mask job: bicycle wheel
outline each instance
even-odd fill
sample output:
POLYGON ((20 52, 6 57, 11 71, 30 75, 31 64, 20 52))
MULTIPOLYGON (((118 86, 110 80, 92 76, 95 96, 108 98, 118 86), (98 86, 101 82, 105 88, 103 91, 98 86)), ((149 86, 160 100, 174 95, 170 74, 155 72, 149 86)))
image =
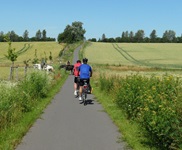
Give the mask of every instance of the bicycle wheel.
POLYGON ((87 95, 85 91, 84 91, 82 95, 83 100, 83 104, 86 105, 87 103, 86 104, 87 95))

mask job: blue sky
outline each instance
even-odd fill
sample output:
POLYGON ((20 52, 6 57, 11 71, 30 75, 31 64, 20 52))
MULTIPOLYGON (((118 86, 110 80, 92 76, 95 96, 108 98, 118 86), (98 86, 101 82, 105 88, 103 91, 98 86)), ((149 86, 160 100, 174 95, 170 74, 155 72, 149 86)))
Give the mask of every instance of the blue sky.
POLYGON ((0 31, 6 33, 13 30, 17 34, 21 37, 26 29, 29 33, 29 37, 35 36, 36 32, 40 29, 41 31, 45 29, 47 32, 47 37, 57 38, 58 34, 63 32, 66 26, 71 24, 75 21, 79 21, 83 23, 83 27, 86 31, 85 36, 87 39, 92 38, 98 39, 102 37, 102 34, 105 34, 107 38, 121 36, 123 31, 132 31, 135 33, 141 29, 145 31, 145 36, 148 37, 154 28, 157 32, 157 36, 162 37, 163 33, 167 30, 173 30, 176 32, 176 36, 181 36, 182 32, 182 0, 10 0, 6 1, 0 0, 1 11, 0 20, 0 31))

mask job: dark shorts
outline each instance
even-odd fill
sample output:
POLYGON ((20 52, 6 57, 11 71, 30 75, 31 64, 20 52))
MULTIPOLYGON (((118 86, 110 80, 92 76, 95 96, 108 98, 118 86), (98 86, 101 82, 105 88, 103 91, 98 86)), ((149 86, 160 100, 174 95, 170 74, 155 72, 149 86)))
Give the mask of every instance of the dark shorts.
POLYGON ((78 77, 74 77, 74 83, 79 83, 80 82, 80 78, 78 77))
POLYGON ((84 80, 86 80, 87 84, 90 84, 90 79, 80 79, 80 86, 83 86, 84 84, 84 80))

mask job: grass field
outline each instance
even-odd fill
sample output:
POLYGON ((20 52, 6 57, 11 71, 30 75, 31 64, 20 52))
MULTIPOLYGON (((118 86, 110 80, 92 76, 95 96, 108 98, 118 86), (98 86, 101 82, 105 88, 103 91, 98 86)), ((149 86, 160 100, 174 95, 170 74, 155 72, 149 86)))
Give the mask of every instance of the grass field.
MULTIPOLYGON (((65 44, 59 44, 56 42, 12 42, 12 48, 15 48, 15 52, 19 53, 18 54, 17 62, 16 60, 15 62, 15 66, 19 66, 19 68, 17 69, 15 69, 14 75, 17 79, 22 77, 22 74, 24 77, 24 67, 25 65, 23 61, 26 61, 30 59, 29 64, 30 67, 33 66, 32 61, 35 57, 35 52, 36 50, 38 60, 39 58, 39 63, 41 63, 41 59, 43 58, 47 58, 48 59, 47 63, 50 64, 49 57, 51 51, 52 61, 51 63, 53 66, 60 63, 59 56, 60 51, 61 51, 65 48, 65 44)), ((7 55, 8 49, 8 43, 6 42, 1 42, 0 45, 0 79, 5 79, 6 81, 9 77, 10 71, 11 61, 6 58, 5 55, 7 55)))
POLYGON ((90 42, 86 47, 84 51, 84 56, 88 58, 89 62, 92 66, 96 66, 94 71, 95 73, 102 72, 107 72, 108 75, 112 75, 112 74, 124 76, 130 74, 137 73, 150 76, 152 74, 161 75, 167 73, 171 73, 176 75, 182 77, 182 72, 181 74, 182 66, 182 58, 181 60, 182 52, 182 44, 172 43, 98 43, 90 42))
POLYGON ((92 43, 86 47, 85 52, 85 56, 89 58, 90 63, 102 64, 119 65, 137 65, 151 67, 168 68, 176 69, 174 68, 181 69, 182 67, 182 61, 181 57, 182 53, 182 44, 170 43, 113 43, 92 43))
MULTIPOLYGON (((16 62, 15 61, 15 65, 22 65, 24 60, 32 59, 31 60, 35 57, 35 50, 37 50, 37 55, 38 59, 45 58, 46 56, 49 60, 50 52, 52 53, 53 61, 53 62, 57 62, 57 59, 60 52, 66 46, 63 44, 59 44, 56 42, 12 42, 12 48, 15 48, 15 51, 20 53, 19 54, 19 55, 16 62)), ((8 43, 4 42, 1 42, 0 45, 0 63, 1 67, 3 64, 11 64, 11 61, 7 60, 4 55, 6 55, 8 50, 8 43)))

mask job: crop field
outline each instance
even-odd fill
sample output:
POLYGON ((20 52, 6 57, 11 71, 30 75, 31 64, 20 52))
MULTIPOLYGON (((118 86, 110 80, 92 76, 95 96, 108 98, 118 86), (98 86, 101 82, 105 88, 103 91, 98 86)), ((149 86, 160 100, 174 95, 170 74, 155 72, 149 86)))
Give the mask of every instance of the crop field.
POLYGON ((182 44, 166 43, 150 43, 152 44, 146 43, 96 43, 92 43, 86 48, 85 53, 85 55, 88 56, 90 62, 93 63, 102 64, 119 65, 138 65, 152 67, 174 68, 178 68, 181 69, 182 67, 182 58, 181 60, 182 52, 182 44))
POLYGON ((100 67, 100 71, 104 70, 108 72, 108 74, 120 74, 124 75, 129 73, 138 72, 151 75, 151 73, 155 73, 160 74, 165 72, 162 70, 168 70, 168 72, 173 73, 179 74, 181 77, 182 61, 181 57, 182 55, 182 44, 172 43, 97 43, 91 42, 93 43, 89 43, 84 52, 85 57, 88 57, 89 61, 92 65, 101 65, 100 67))
MULTIPOLYGON (((15 48, 15 50, 18 54, 19 55, 16 62, 14 63, 17 65, 22 65, 24 60, 32 59, 35 58, 35 49, 37 52, 37 58, 41 60, 41 58, 45 58, 45 57, 49 58, 51 51, 52 58, 53 56, 53 61, 57 61, 57 58, 61 50, 63 50, 63 49, 65 45, 61 45, 55 42, 12 42, 12 48, 15 48)), ((8 43, 4 42, 1 42, 0 45, 0 63, 1 67, 3 64, 11 64, 11 62, 5 58, 6 53, 7 55, 8 47, 8 43)))
MULTIPOLYGON (((11 48, 15 49, 15 51, 18 55, 18 57, 16 61, 15 62, 15 66, 19 66, 19 68, 17 69, 15 69, 14 75, 16 78, 20 78, 23 74, 24 76, 24 65, 25 67, 24 61, 30 60, 28 64, 29 64, 30 67, 33 65, 32 62, 35 57, 35 51, 40 64, 42 58, 47 58, 48 62, 47 60, 48 65, 50 63, 49 58, 50 54, 52 56, 52 60, 51 64, 53 65, 58 64, 60 60, 58 58, 60 52, 64 49, 65 45, 63 44, 59 44, 56 42, 12 42, 11 44, 11 48)), ((10 71, 10 67, 12 62, 5 57, 5 55, 7 55, 9 46, 7 42, 1 42, 0 45, 0 79, 8 79, 9 77, 10 71)), ((27 71, 31 70, 30 68, 29 70, 27 71)))

